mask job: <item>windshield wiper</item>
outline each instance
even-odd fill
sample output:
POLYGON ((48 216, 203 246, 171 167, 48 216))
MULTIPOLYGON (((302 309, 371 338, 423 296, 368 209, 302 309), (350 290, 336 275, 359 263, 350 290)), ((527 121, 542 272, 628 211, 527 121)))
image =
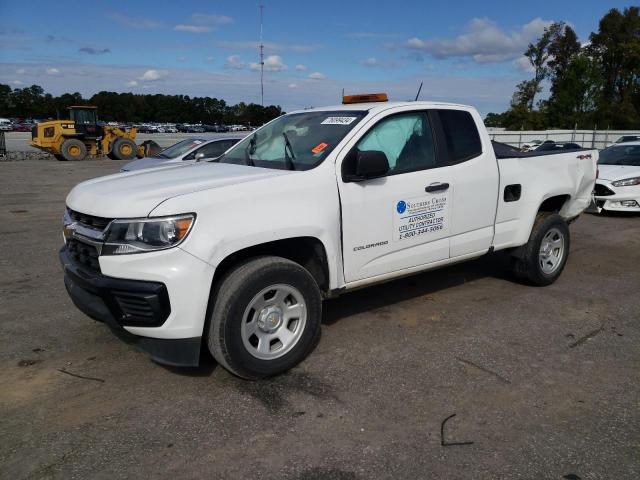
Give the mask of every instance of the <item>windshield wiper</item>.
POLYGON ((251 138, 246 148, 245 149, 245 161, 248 166, 250 166, 255 167, 255 163, 252 158, 251 156, 254 151, 255 151, 256 140, 255 133, 251 138))
POLYGON ((284 138, 285 144, 285 157, 284 155, 285 162, 285 166, 287 170, 295 170, 295 166, 293 162, 295 159, 295 155, 293 149, 286 133, 283 130, 282 134, 284 138), (287 150, 291 151, 289 156, 287 150))

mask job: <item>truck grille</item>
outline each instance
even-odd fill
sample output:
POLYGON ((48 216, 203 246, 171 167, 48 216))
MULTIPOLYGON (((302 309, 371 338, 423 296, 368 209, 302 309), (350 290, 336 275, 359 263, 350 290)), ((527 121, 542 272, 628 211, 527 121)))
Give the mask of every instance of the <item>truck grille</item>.
POLYGON ((81 242, 74 238, 68 238, 66 244, 66 248, 72 260, 78 264, 84 266, 93 271, 100 272, 100 268, 98 259, 99 255, 97 250, 94 246, 81 242))
POLYGON ((81 213, 68 208, 67 208, 69 216, 75 221, 86 227, 96 230, 104 230, 106 227, 112 220, 107 218, 93 216, 81 213))
POLYGON ((596 183, 595 186, 594 191, 594 195, 597 196, 608 196, 613 195, 616 193, 604 185, 602 184, 596 183))

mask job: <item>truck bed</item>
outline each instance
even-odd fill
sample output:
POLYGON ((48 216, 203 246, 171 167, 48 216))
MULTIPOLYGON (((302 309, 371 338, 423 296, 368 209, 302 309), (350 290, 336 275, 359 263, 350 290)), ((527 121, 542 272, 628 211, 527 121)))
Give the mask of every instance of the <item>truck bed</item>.
POLYGON ((546 152, 520 152, 507 145, 492 142, 497 159, 500 177, 500 193, 496 215, 494 245, 496 249, 518 246, 526 243, 541 202, 545 201, 558 202, 559 214, 567 220, 572 220, 583 212, 589 205, 596 177, 598 150, 582 149, 546 152), (521 193, 519 199, 508 198, 503 194, 508 186, 519 186, 521 193))

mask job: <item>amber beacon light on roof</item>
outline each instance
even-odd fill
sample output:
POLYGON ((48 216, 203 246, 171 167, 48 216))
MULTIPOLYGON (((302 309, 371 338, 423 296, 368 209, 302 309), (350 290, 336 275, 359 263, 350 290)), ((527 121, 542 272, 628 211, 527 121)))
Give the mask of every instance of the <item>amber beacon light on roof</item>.
POLYGON ((362 103, 373 102, 384 102, 388 101, 387 93, 373 93, 371 94, 365 94, 349 95, 343 96, 342 104, 346 104, 362 103))

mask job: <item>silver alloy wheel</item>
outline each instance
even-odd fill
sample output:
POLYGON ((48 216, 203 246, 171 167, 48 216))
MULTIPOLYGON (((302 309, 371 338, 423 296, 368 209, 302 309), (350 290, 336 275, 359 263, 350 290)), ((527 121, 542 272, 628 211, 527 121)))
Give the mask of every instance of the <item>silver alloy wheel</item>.
POLYGON ((244 346, 251 355, 262 360, 273 360, 286 354, 297 344, 301 337, 305 327, 307 316, 307 311, 303 296, 300 291, 292 286, 284 284, 277 284, 265 288, 255 295, 246 308, 242 320, 241 335, 244 346))
POLYGON ((563 233, 558 228, 551 228, 545 235, 542 240, 539 252, 539 262, 543 273, 547 275, 554 273, 561 264, 565 253, 565 241, 563 233))

